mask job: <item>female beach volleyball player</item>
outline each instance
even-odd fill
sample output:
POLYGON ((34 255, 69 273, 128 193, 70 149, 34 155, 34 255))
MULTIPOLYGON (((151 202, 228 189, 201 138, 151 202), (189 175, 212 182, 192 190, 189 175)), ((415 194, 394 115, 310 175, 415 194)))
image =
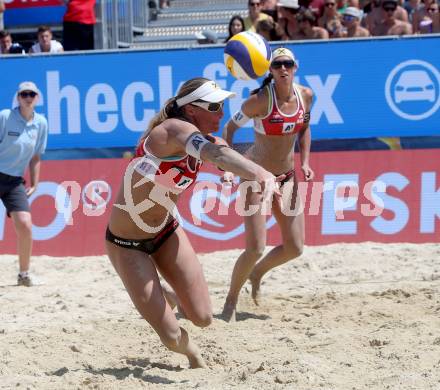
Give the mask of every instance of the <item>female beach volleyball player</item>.
POLYGON ((173 305, 178 304, 181 313, 197 326, 206 327, 212 322, 212 311, 207 285, 199 262, 186 234, 173 215, 178 196, 194 182, 203 160, 209 161, 222 169, 231 171, 240 176, 260 183, 262 194, 269 196, 274 192, 276 178, 273 174, 226 146, 222 139, 219 145, 209 133, 217 131, 223 114, 223 102, 234 94, 219 88, 216 83, 204 78, 195 78, 184 83, 176 96, 168 100, 159 113, 152 120, 137 147, 136 156, 127 169, 124 180, 112 211, 106 235, 107 252, 117 272, 121 278, 137 310, 158 334, 163 344, 172 351, 186 355, 191 368, 203 367, 204 363, 197 346, 190 340, 187 331, 180 326, 173 311, 173 305), (174 290, 162 287, 159 279, 159 273, 174 290))
MULTIPOLYGON (((285 213, 282 209, 299 210, 298 184, 293 164, 294 145, 298 135, 302 170, 306 181, 312 180, 315 174, 309 165, 311 134, 309 124, 311 104, 313 95, 311 90, 293 82, 297 63, 293 53, 288 48, 279 48, 273 51, 269 74, 258 89, 245 101, 240 109, 225 126, 223 137, 231 146, 234 132, 253 118, 255 133, 255 144, 245 153, 247 157, 276 175, 285 174, 285 178, 281 184, 281 190, 291 190, 291 196, 283 197, 283 201, 291 203, 282 205, 278 198, 273 198, 271 206, 273 214, 281 230, 282 242, 263 257, 263 253, 266 245, 266 214, 260 211, 244 217, 246 242, 246 249, 239 257, 234 267, 229 290, 224 306, 222 316, 227 321, 234 320, 237 301, 241 289, 246 280, 250 279, 252 287, 252 296, 257 304, 261 280, 269 270, 301 255, 304 241, 304 213, 285 213), (290 186, 285 183, 291 182, 290 186)), ((260 194, 248 190, 244 195, 247 207, 261 205, 263 200, 260 194)))

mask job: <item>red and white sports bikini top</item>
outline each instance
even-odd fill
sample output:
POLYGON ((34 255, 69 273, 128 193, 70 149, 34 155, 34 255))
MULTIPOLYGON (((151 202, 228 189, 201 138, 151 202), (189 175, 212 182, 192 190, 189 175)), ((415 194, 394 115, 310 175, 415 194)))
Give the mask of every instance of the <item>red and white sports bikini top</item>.
POLYGON ((139 158, 135 166, 135 170, 140 174, 153 182, 161 185, 176 193, 180 193, 193 184, 202 165, 202 160, 199 160, 190 155, 180 156, 172 156, 164 158, 155 157, 147 148, 146 143, 149 137, 147 136, 143 143, 138 146, 136 150, 134 159, 139 158))
POLYGON ((305 109, 301 94, 298 88, 295 84, 292 85, 297 102, 297 109, 295 113, 287 115, 281 112, 277 105, 276 95, 273 83, 268 86, 268 94, 269 98, 268 109, 268 114, 264 117, 258 118, 254 118, 254 125, 255 131, 261 134, 281 136, 298 133, 303 127, 304 123, 305 109))

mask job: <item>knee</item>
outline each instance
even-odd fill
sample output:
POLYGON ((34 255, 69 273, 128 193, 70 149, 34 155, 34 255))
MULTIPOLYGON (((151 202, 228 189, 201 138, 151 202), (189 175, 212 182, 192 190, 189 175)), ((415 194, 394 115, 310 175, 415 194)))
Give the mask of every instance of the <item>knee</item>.
POLYGON ((212 313, 209 313, 208 312, 194 316, 191 318, 190 319, 192 323, 196 326, 201 328, 208 327, 212 322, 213 318, 212 313))
POLYGON ((256 247, 246 248, 246 257, 251 260, 255 263, 258 259, 262 257, 264 253, 264 246, 254 246, 256 247))
POLYGON ((284 244, 284 250, 285 254, 288 259, 293 259, 302 255, 304 247, 304 245, 302 241, 293 241, 286 244, 284 244))
POLYGON ((17 218, 15 221, 15 226, 16 230, 19 235, 23 235, 30 236, 32 232, 32 222, 30 216, 29 217, 17 218))

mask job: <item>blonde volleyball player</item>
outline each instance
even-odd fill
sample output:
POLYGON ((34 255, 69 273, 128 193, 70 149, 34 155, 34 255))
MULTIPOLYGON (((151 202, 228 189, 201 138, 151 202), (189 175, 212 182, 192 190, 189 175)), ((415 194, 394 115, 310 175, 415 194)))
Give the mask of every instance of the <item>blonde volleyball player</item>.
POLYGON ((157 116, 153 118, 137 147, 136 156, 129 165, 112 211, 106 234, 106 244, 108 255, 138 311, 155 330, 166 347, 187 357, 191 368, 205 367, 204 362, 197 347, 190 339, 185 329, 180 327, 172 308, 177 302, 182 313, 197 326, 206 327, 212 322, 212 309, 207 286, 201 266, 185 232, 174 217, 175 205, 180 194, 194 182, 203 160, 211 162, 222 169, 231 171, 244 178, 258 182, 262 192, 269 196, 274 192, 276 179, 273 174, 226 146, 222 139, 220 145, 215 143, 209 133, 218 130, 220 121, 223 116, 223 101, 234 94, 218 87, 214 82, 204 78, 195 78, 184 83, 176 96, 168 100, 157 116), (160 273, 174 291, 164 291, 159 279, 160 273))
MULTIPOLYGON (((304 216, 302 212, 297 215, 282 212, 283 206, 293 211, 299 204, 297 179, 293 165, 294 144, 298 137, 301 160, 301 169, 307 182, 313 180, 314 173, 309 164, 311 133, 309 122, 313 94, 310 89, 294 83, 294 75, 297 68, 297 62, 292 52, 286 48, 279 48, 273 51, 269 75, 263 82, 262 86, 253 92, 240 109, 226 124, 223 136, 231 146, 234 132, 253 118, 255 131, 255 144, 245 153, 247 157, 276 175, 283 174, 287 175, 281 185, 289 181, 292 194, 287 198, 291 204, 280 205, 279 198, 274 198, 271 205, 273 214, 281 230, 282 242, 263 257, 263 253, 266 245, 266 215, 260 212, 244 217, 246 244, 245 250, 239 257, 235 264, 227 297, 223 308, 222 317, 227 321, 235 320, 237 300, 241 289, 247 278, 251 281, 253 298, 258 305, 258 295, 262 278, 269 270, 301 255, 304 241, 304 216)), ((262 204, 262 196, 247 190, 245 197, 246 207, 262 204)), ((285 185, 281 189, 287 191, 289 186, 285 185)))

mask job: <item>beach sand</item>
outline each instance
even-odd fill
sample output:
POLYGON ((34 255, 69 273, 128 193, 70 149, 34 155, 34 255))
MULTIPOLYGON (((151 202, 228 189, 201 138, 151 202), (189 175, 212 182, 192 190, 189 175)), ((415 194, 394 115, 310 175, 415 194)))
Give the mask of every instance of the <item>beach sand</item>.
POLYGON ((365 243, 307 247, 302 257, 272 271, 263 280, 261 306, 255 306, 250 297, 250 287, 247 283, 239 300, 237 322, 229 324, 219 318, 233 265, 240 251, 224 251, 200 256, 209 285, 215 317, 211 327, 200 329, 183 319, 179 320, 200 348, 208 365, 207 369, 190 370, 185 357, 168 351, 148 324, 138 315, 107 257, 67 258, 35 257, 31 267, 45 284, 30 288, 15 286, 17 267, 16 256, 0 255, 2 271, 0 278, 0 389, 175 389, 400 389, 440 389, 440 245, 390 244, 365 243))

